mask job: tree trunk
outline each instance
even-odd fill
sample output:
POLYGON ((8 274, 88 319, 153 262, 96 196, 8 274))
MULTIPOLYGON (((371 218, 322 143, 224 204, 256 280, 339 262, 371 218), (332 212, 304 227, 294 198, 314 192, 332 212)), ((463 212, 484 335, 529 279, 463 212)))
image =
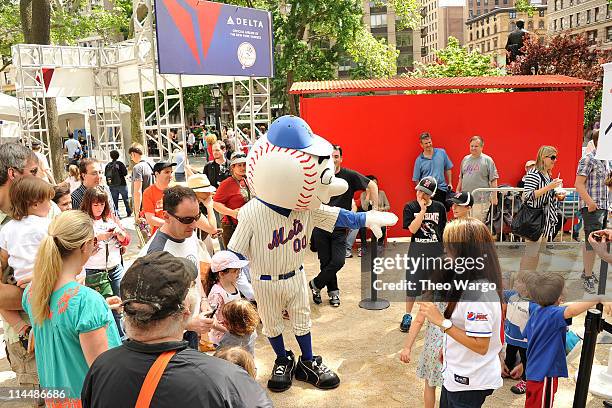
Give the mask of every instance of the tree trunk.
POLYGON ((222 96, 222 103, 225 107, 228 110, 230 122, 233 126, 234 122, 233 101, 229 94, 229 84, 221 84, 220 88, 220 92, 222 96))
POLYGON ((287 74, 286 93, 289 106, 289 113, 292 115, 299 116, 299 113, 297 107, 295 95, 289 93, 289 91, 294 81, 293 79, 294 75, 293 74, 293 70, 288 70, 287 74))
POLYGON ((144 146, 144 141, 142 125, 141 108, 140 101, 140 97, 138 93, 129 95, 131 108, 131 113, 130 117, 131 123, 131 139, 132 143, 138 143, 144 146))
MULTIPOLYGON (((46 45, 50 44, 51 9, 49 0, 20 0, 20 15, 25 43, 46 45)), ((63 180, 65 171, 64 164, 62 139, 59 132, 57 106, 54 98, 46 98, 46 115, 48 142, 50 151, 51 167, 56 180, 63 180)))

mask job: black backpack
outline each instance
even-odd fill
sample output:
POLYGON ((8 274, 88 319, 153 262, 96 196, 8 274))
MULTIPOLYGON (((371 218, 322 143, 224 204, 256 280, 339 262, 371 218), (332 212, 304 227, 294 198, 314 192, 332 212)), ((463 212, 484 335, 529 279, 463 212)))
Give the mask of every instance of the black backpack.
POLYGON ((105 176, 108 186, 119 186, 123 184, 123 179, 120 173, 118 161, 114 161, 107 164, 105 168, 105 176))

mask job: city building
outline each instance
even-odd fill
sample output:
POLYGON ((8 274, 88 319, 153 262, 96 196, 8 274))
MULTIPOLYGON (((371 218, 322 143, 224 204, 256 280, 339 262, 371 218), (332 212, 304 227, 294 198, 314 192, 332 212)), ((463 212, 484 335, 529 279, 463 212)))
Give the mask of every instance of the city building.
POLYGON ((452 36, 458 39, 460 44, 464 44, 464 7, 440 7, 438 0, 423 0, 421 12, 422 22, 420 35, 421 37, 421 46, 420 55, 422 63, 429 63, 435 61, 435 52, 440 49, 445 48, 448 44, 448 37, 452 36))
MULTIPOLYGON (((379 2, 363 0, 364 18, 364 22, 372 34, 377 39, 384 38, 388 44, 396 48, 400 52, 397 59, 397 75, 411 71, 414 66, 414 60, 419 61, 419 52, 420 40, 418 31, 407 29, 398 29, 395 12, 391 8, 386 6, 386 1, 379 2)), ((341 60, 338 70, 338 74, 339 78, 345 78, 350 77, 350 70, 354 65, 348 56, 341 60)))
POLYGON ((512 7, 506 8, 497 8, 467 20, 465 24, 465 45, 470 52, 475 49, 485 54, 491 55, 492 60, 500 66, 506 66, 506 52, 505 47, 509 33, 516 29, 516 22, 519 18, 525 21, 525 29, 533 36, 537 36, 540 41, 544 41, 547 34, 547 23, 548 21, 546 5, 533 5, 535 9, 533 16, 529 17, 526 13, 517 13, 516 9, 512 7))
POLYGON ((612 11, 611 7, 606 0, 551 0, 548 5, 548 25, 550 35, 556 35, 562 33, 573 35, 577 35, 584 34, 597 47, 603 49, 608 49, 612 48, 612 11))

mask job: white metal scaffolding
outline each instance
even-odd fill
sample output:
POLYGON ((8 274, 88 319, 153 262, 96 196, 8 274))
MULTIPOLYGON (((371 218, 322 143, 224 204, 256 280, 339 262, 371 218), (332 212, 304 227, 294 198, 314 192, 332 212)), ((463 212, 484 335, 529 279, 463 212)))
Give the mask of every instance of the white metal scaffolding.
POLYGON ((245 141, 249 146, 253 144, 258 137, 262 136, 262 132, 258 125, 265 125, 266 129, 270 126, 271 118, 270 80, 267 78, 250 78, 247 80, 233 80, 233 101, 235 134, 240 142, 245 141), (245 127, 249 130, 245 133, 243 130, 245 127))

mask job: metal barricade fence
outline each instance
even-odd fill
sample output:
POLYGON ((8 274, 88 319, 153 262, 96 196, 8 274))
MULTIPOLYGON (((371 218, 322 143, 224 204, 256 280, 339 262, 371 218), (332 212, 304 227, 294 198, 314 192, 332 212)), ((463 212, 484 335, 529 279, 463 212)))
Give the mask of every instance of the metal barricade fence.
MULTIPOLYGON (((524 188, 510 187, 498 187, 496 188, 477 188, 472 193, 476 206, 488 203, 488 209, 480 213, 485 216, 482 220, 486 224, 498 243, 515 243, 525 241, 520 237, 511 233, 511 221, 518 211, 523 202, 522 196, 525 190, 524 188), (491 206, 491 195, 494 193, 498 195, 498 206, 491 206)), ((582 217, 580 213, 579 198, 575 188, 564 188, 567 194, 564 200, 558 202, 560 228, 557 234, 546 241, 550 242, 567 244, 579 242, 575 240, 582 226, 582 217)), ((473 208, 470 215, 479 215, 474 213, 473 208)))

